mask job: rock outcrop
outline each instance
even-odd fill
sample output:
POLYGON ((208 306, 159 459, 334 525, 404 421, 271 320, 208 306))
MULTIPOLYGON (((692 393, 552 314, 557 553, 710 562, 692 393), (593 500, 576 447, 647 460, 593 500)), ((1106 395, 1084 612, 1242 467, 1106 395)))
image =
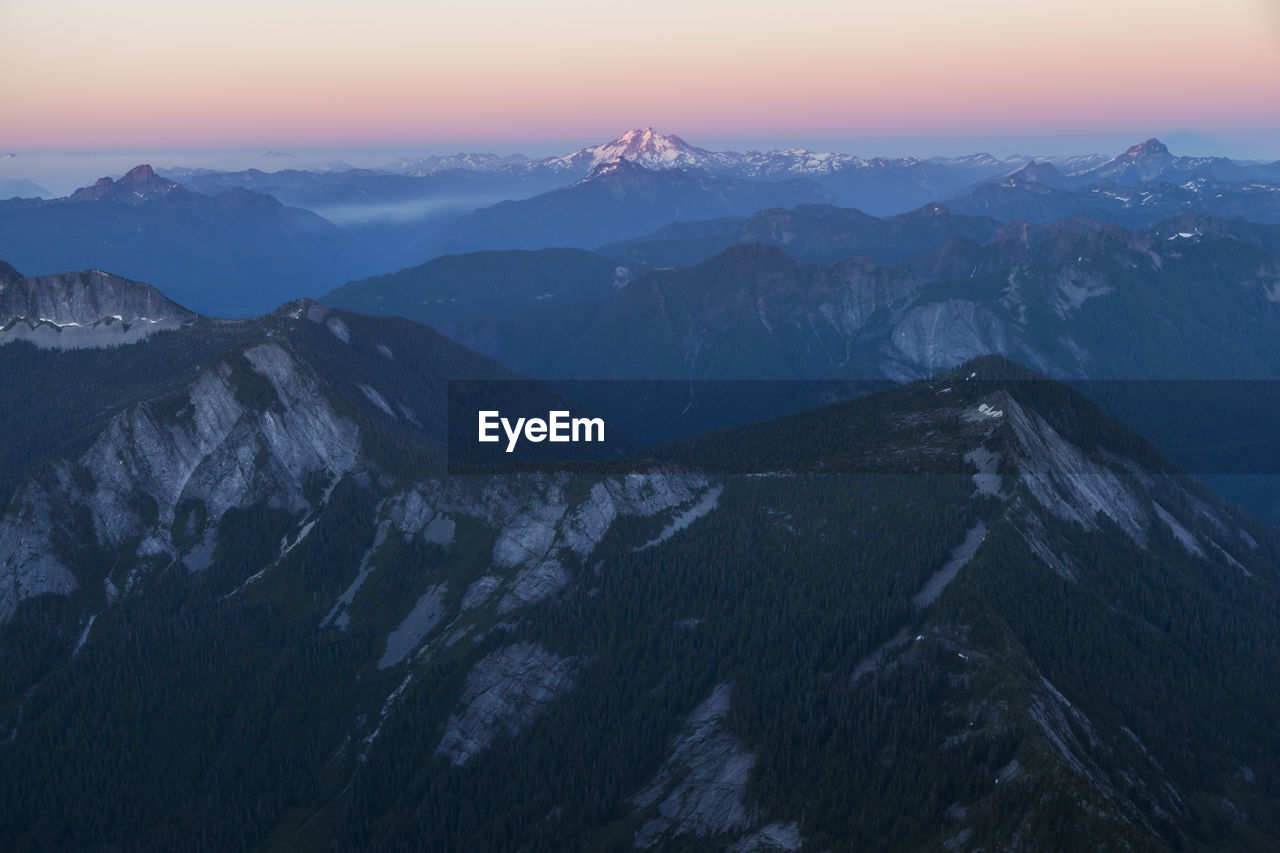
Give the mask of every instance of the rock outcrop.
POLYGON ((479 661, 469 674, 457 708, 449 719, 444 736, 437 751, 451 759, 453 765, 462 765, 500 736, 513 736, 530 724, 553 700, 573 687, 575 675, 582 663, 581 659, 560 657, 535 644, 524 642, 501 648, 479 661))
POLYGON ((730 706, 732 684, 721 684, 688 717, 684 731, 673 744, 669 756, 648 786, 632 799, 640 811, 656 803, 658 814, 640 827, 634 842, 635 847, 650 848, 665 840, 685 833, 701 837, 723 835, 753 827, 758 819, 758 809, 745 794, 748 778, 756 759, 741 740, 724 728, 721 723, 730 706))

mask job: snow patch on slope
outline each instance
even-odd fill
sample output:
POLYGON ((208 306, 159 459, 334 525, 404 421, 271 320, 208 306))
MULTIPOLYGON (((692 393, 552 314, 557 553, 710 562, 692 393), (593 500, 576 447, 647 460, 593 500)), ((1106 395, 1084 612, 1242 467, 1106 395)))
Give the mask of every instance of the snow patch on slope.
POLYGON ((377 665, 378 670, 383 670, 399 664, 440 621, 445 611, 443 602, 447 586, 442 582, 424 593, 419 599, 397 628, 388 635, 385 650, 377 665))
POLYGON ((1155 512, 1161 521, 1168 527, 1182 547, 1192 556, 1204 557, 1205 553, 1192 533, 1183 526, 1162 506, 1158 503, 1154 503, 1155 512))
POLYGON ((1003 497, 1000 491, 1001 477, 998 471, 1001 456, 981 446, 965 454, 964 460, 977 468, 977 472, 971 476, 975 486, 974 496, 984 496, 1003 497))
POLYGON ((396 416, 390 406, 380 392, 368 385, 361 383, 358 387, 367 399, 374 405, 390 417, 395 418, 396 416))
POLYGON ((389 523, 385 521, 378 526, 373 544, 363 556, 358 567, 356 578, 339 597, 329 612, 320 623, 320 627, 334 625, 345 631, 349 621, 349 609, 356 595, 373 570, 370 561, 372 556, 385 541, 389 531, 389 523))

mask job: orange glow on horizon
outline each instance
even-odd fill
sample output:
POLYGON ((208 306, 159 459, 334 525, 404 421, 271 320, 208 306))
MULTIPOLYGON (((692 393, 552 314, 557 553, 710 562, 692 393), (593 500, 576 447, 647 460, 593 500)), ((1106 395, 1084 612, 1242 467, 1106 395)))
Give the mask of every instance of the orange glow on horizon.
POLYGON ((0 12, 11 45, 0 57, 0 78, 22 83, 0 88, 0 109, 7 118, 0 148, 58 146, 372 143, 437 139, 533 140, 588 135, 648 122, 689 138, 768 135, 851 136, 1081 130, 1125 126, 1226 128, 1280 124, 1280 12, 1270 0, 1224 0, 1210 12, 1201 4, 1136 0, 1120 5, 1099 0, 1053 1, 1032 6, 1007 0, 956 4, 942 0, 905 0, 892 4, 804 0, 783 14, 766 2, 654 0, 640 16, 576 0, 537 5, 501 0, 438 3, 428 10, 406 0, 383 0, 359 8, 337 2, 277 3, 268 11, 238 0, 199 12, 144 0, 106 6, 83 0, 52 6, 32 0, 8 0, 0 12))

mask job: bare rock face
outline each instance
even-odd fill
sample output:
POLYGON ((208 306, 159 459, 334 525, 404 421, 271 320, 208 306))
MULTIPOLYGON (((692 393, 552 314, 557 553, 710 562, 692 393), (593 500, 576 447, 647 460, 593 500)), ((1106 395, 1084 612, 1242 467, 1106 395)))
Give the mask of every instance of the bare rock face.
POLYGON ((306 509, 302 481, 310 471, 346 472, 355 464, 359 450, 356 426, 333 413, 314 379, 282 344, 264 343, 243 351, 256 373, 270 382, 280 406, 262 411, 249 410, 237 397, 231 370, 225 363, 203 373, 189 389, 190 405, 172 422, 158 417, 150 405, 137 406, 118 417, 81 460, 97 487, 88 500, 100 541, 116 544, 139 530, 141 521, 133 507, 138 489, 148 493, 158 505, 161 525, 169 525, 177 502, 191 497, 204 503, 210 520, 219 519, 229 508, 260 502, 297 512, 306 509))
POLYGON ((43 348, 91 348, 137 342, 158 331, 178 328, 197 319, 197 315, 174 303, 148 285, 94 270, 85 272, 0 281, 0 344, 23 339, 43 348))
POLYGON ((778 851, 799 851, 802 847, 802 841, 798 826, 795 822, 785 823, 779 822, 768 825, 745 837, 728 848, 728 853, 774 853, 778 851))
POLYGON ((640 827, 634 842, 635 847, 648 848, 679 835, 714 836, 745 830, 757 824, 758 810, 745 795, 748 777, 756 759, 743 742, 722 727, 721 722, 729 710, 732 684, 723 684, 716 687, 711 696, 699 705, 686 721, 684 732, 675 742, 668 757, 649 785, 634 798, 635 805, 642 810, 657 802, 657 815, 640 827))
POLYGON ((545 559, 521 569, 511 583, 498 606, 498 613, 505 614, 519 608, 552 597, 569 583, 569 576, 560 562, 554 559, 545 559))
POLYGON ((49 593, 68 594, 80 586, 71 571, 51 552, 50 532, 56 529, 47 492, 38 484, 32 484, 14 502, 15 509, 0 523, 0 625, 8 620, 22 600, 49 593))
POLYGON ((188 404, 174 416, 147 402, 119 414, 75 465, 62 463, 41 477, 27 481, 14 500, 17 508, 0 521, 0 622, 8 618, 19 600, 46 592, 66 592, 76 587, 75 577, 52 553, 51 546, 69 536, 56 519, 70 516, 50 511, 53 505, 82 507, 91 521, 96 544, 116 546, 139 536, 139 555, 178 555, 170 534, 178 503, 191 499, 204 505, 208 527, 213 527, 228 509, 260 503, 300 513, 309 507, 302 490, 309 473, 320 471, 332 477, 353 469, 359 458, 359 434, 354 424, 334 413, 314 377, 282 343, 270 342, 247 348, 242 354, 250 369, 273 390, 275 405, 260 410, 238 400, 232 368, 224 361, 203 372, 187 389, 188 404))
MULTIPOLYGON (((1040 413, 1024 408, 1006 392, 1000 392, 984 410, 963 415, 1007 423, 1011 434, 1010 458, 1018 470, 1017 481, 1029 501, 1014 501, 1020 532, 1033 553, 1062 577, 1075 581, 1079 572, 1070 557, 1048 544, 1045 521, 1052 517, 1094 532, 1104 517, 1123 531, 1136 546, 1146 548, 1155 527, 1165 527, 1190 557, 1207 561, 1213 553, 1250 575, 1227 549, 1247 553, 1253 540, 1219 512, 1211 508, 1175 480, 1146 469, 1135 462, 1104 452, 1087 452, 1061 435, 1040 413), (1206 523, 1217 531, 1213 534, 1192 532, 1206 523), (1152 498, 1158 486, 1163 495, 1158 502, 1152 498), (1044 519, 1037 517, 1034 507, 1045 513, 1044 519)), ((979 490, 1006 498, 983 469, 991 469, 997 460, 973 454, 967 457, 980 469, 973 479, 979 490)))
POLYGON ((499 649, 479 661, 468 676, 457 708, 448 721, 445 734, 437 752, 451 758, 453 765, 462 765, 501 735, 513 736, 530 724, 553 700, 573 687, 575 675, 581 664, 581 659, 560 657, 535 644, 524 642, 499 649))
POLYGON ((555 539, 559 522, 567 510, 561 489, 553 488, 548 490, 545 502, 534 502, 501 528, 492 553, 493 562, 500 568, 514 568, 540 559, 548 553, 555 539))
POLYGON ((1060 519, 1081 524, 1087 530, 1095 529, 1098 512, 1108 516, 1139 544, 1145 544, 1150 518, 1137 493, 1138 482, 1132 477, 1123 477, 1114 471, 1087 458, 1080 449, 1066 441, 1038 414, 1027 412, 1008 395, 1004 395, 999 409, 1011 424, 1020 452, 1019 465, 1022 481, 1039 503, 1060 519))
POLYGON ((896 326, 888 343, 892 355, 910 365, 907 374, 945 369, 979 355, 991 352, 1008 352, 1012 348, 1008 333, 1001 321, 973 302, 952 299, 915 308, 902 317, 896 326))
POLYGON ((693 518, 713 510, 719 491, 704 474, 676 469, 657 468, 646 472, 633 472, 621 478, 607 478, 592 484, 585 497, 572 504, 566 493, 567 477, 541 475, 493 478, 478 482, 459 479, 419 483, 389 501, 388 518, 403 534, 446 545, 453 539, 453 523, 447 515, 467 516, 482 521, 497 532, 491 558, 494 572, 465 594, 465 609, 477 608, 500 590, 497 612, 504 614, 554 596, 571 581, 564 562, 570 554, 583 557, 590 555, 619 516, 649 517, 693 503, 693 518))

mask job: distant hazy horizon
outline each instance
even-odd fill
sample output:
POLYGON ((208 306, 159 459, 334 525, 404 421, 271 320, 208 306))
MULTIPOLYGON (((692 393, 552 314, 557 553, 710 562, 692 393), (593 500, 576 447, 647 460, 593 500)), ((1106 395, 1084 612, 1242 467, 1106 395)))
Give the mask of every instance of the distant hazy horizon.
MULTIPOLYGON (((353 167, 377 169, 399 158, 468 153, 523 154, 533 158, 559 155, 610 140, 628 128, 620 128, 602 137, 554 142, 532 140, 523 145, 513 141, 489 141, 351 146, 302 146, 274 145, 223 147, 122 146, 117 148, 0 149, 0 154, 15 154, 0 160, 0 178, 31 180, 53 196, 63 196, 104 176, 115 178, 143 162, 158 169, 193 168, 232 170, 255 168, 270 172, 286 169, 305 169, 341 161, 353 167)), ((1280 131, 1241 138, 1221 138, 1187 131, 1118 133, 1042 136, 824 139, 772 139, 706 140, 681 133, 680 129, 656 128, 662 132, 681 136, 689 144, 710 150, 765 151, 798 147, 870 157, 936 157, 988 153, 1001 158, 1017 155, 1037 157, 1094 154, 1116 156, 1130 146, 1153 137, 1161 139, 1175 155, 1216 156, 1271 162, 1280 159, 1280 131)))
POLYGON ((21 83, 0 88, 0 152, 109 151, 147 152, 394 149, 406 153, 485 150, 553 154, 604 141, 631 127, 650 125, 706 148, 812 147, 867 155, 1111 153, 1150 136, 1186 135, 1204 145, 1168 144, 1187 152, 1276 160, 1280 125, 1280 7, 1272 0, 1223 0, 1211 7, 1180 0, 1050 0, 1030 6, 1018 0, 901 0, 895 3, 797 0, 784 10, 764 0, 654 0, 642 7, 615 8, 585 0, 439 2, 372 0, 359 6, 339 0, 176 4, 150 0, 4 1, 0 8, 7 49, 0 54, 0 78, 21 83))

